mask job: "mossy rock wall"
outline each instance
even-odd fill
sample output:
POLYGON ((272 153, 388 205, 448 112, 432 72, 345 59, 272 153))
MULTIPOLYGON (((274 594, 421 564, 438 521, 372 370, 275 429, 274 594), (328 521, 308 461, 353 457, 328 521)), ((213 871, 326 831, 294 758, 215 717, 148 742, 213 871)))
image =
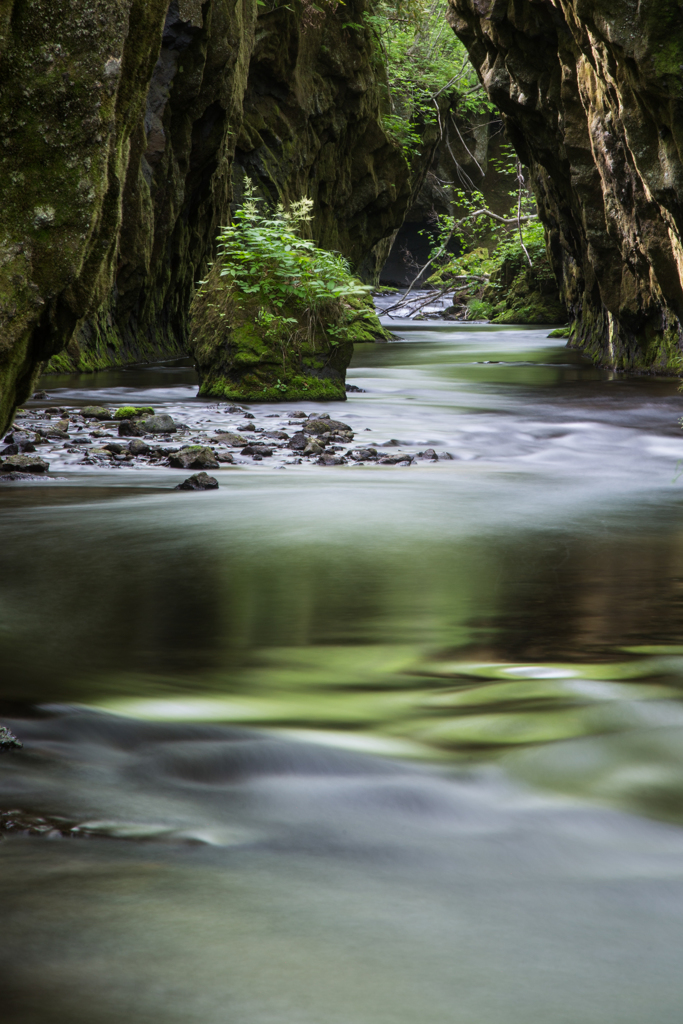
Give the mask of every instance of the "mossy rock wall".
POLYGON ((499 270, 493 274, 480 303, 482 311, 492 323, 502 324, 547 325, 565 324, 567 318, 567 310, 560 296, 556 279, 548 263, 544 260, 539 264, 531 265, 521 256, 505 259, 499 270))
POLYGON ((548 255, 572 323, 570 344, 581 349, 599 364, 633 372, 680 374, 683 364, 683 21, 678 0, 556 0, 552 3, 502 3, 497 0, 449 0, 451 24, 466 46, 490 98, 502 112, 508 136, 524 164, 529 166, 546 234, 548 255))
POLYGON ((211 258, 218 226, 228 220, 234 185, 246 171, 268 195, 289 201, 307 194, 316 201, 315 239, 321 246, 341 250, 357 269, 372 267, 374 247, 398 228, 410 197, 409 169, 400 149, 381 129, 384 76, 380 53, 369 29, 343 27, 362 22, 367 0, 350 0, 344 5, 295 1, 272 13, 256 0, 133 0, 0 0, 0 430, 7 428, 15 407, 30 395, 37 375, 49 360, 49 370, 90 370, 173 356, 186 351, 190 302, 211 258))

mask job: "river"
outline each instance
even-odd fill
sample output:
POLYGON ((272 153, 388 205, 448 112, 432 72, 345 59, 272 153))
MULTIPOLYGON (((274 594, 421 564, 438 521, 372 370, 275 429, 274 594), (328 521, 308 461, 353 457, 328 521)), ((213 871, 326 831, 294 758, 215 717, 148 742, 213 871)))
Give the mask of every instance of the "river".
MULTIPOLYGON (((358 346, 348 380, 363 390, 329 411, 355 428, 356 441, 414 454, 432 447, 441 458, 394 466, 254 463, 221 468, 217 492, 175 492, 179 470, 50 462, 56 480, 0 484, 2 571, 0 578, 0 718, 24 741, 24 749, 0 757, 0 810, 45 817, 45 835, 7 835, 0 845, 2 1018, 13 1024, 416 1024, 679 1024, 683 1002, 683 529, 683 399, 674 380, 624 377, 591 367, 540 329, 397 322, 395 343, 358 346)), ((182 364, 42 380, 55 404, 138 403, 210 426, 226 415, 218 405, 196 399, 194 370, 182 364)), ((284 418, 299 405, 264 411, 284 418)))

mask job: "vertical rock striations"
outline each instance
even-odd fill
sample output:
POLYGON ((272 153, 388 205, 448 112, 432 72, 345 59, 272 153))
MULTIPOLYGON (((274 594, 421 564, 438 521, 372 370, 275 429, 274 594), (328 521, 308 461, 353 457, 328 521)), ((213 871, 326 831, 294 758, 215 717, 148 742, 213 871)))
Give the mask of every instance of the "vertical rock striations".
POLYGON ((0 429, 5 427, 17 402, 27 398, 37 367, 69 341, 79 321, 109 293, 115 271, 123 192, 135 133, 141 121, 146 90, 159 50, 167 0, 90 0, 76 5, 67 0, 0 0, 0 429))
POLYGON ((489 95, 503 113, 509 138, 531 172, 547 239, 549 255, 571 318, 570 344, 585 351, 598 363, 624 370, 676 374, 683 372, 683 5, 677 0, 449 0, 451 24, 464 43, 489 95))
POLYGON ((274 3, 256 0, 95 0, 0 0, 0 431, 6 427, 17 404, 27 399, 40 368, 52 357, 50 368, 87 370, 180 354, 187 346, 189 306, 197 283, 212 255, 218 225, 227 221, 234 186, 246 171, 267 194, 287 201, 307 194, 317 202, 313 234, 319 244, 342 251, 358 269, 371 267, 373 247, 399 225, 409 200, 408 169, 400 149, 381 128, 383 67, 371 33, 362 20, 369 0, 274 3))

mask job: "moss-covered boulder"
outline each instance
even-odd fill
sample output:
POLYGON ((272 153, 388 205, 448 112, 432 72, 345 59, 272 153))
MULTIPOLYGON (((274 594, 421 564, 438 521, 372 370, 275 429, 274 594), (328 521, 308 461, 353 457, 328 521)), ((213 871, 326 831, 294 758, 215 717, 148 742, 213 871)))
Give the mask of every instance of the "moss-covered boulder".
POLYGON ((221 264, 216 262, 193 305, 190 347, 200 378, 200 395, 234 401, 346 400, 345 373, 351 359, 354 342, 385 340, 390 336, 380 324, 370 298, 352 296, 327 304, 314 315, 293 300, 273 314, 264 311, 258 299, 229 286, 221 275, 221 264))

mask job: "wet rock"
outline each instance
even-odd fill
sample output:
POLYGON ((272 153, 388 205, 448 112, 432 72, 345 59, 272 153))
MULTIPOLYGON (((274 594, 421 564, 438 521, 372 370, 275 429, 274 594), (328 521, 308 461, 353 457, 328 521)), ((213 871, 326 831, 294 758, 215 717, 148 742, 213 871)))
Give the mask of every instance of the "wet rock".
POLYGON ((43 438, 68 440, 69 436, 67 430, 61 428, 56 426, 38 426, 36 429, 38 434, 43 438))
POLYGON ((143 435, 145 431, 141 427, 139 423, 133 420, 123 420, 119 423, 118 430, 118 435, 121 437, 139 437, 143 435))
POLYGON ((0 750, 3 751, 13 749, 20 749, 24 746, 11 731, 5 727, 0 725, 0 750))
POLYGON ((313 439, 306 446, 303 451, 304 456, 318 455, 322 454, 324 450, 324 445, 313 439))
POLYGON ((271 431, 263 431, 263 436, 282 440, 289 440, 289 435, 285 431, 281 430, 275 430, 271 431))
POLYGON ((14 443, 10 443, 6 447, 0 451, 0 456, 4 456, 13 455, 19 454, 20 450, 18 445, 14 443))
POLYGON ((150 452, 150 446, 142 440, 138 438, 135 438, 129 442, 128 447, 129 453, 135 456, 145 455, 150 452))
POLYGON ((161 413, 154 415, 146 419, 142 420, 141 425, 146 433, 156 434, 176 432, 178 428, 173 419, 170 415, 161 413))
POLYGON ((424 459, 428 459, 434 461, 438 461, 438 456, 433 448, 429 448, 423 452, 418 453, 418 458, 424 459))
POLYGON ((309 442, 309 438, 302 432, 297 432, 292 436, 288 445, 289 448, 294 451, 299 451, 303 452, 309 442))
POLYGON ((395 453, 397 454, 383 456, 379 461, 379 465, 397 465, 404 462, 410 464, 413 460, 413 456, 402 453, 395 453))
POLYGON ((49 463, 37 455, 21 454, 17 454, 9 457, 0 464, 0 471, 5 472, 37 473, 41 474, 49 471, 49 463))
POLYGON ((109 420, 113 418, 113 415, 109 409, 103 406, 86 406, 79 410, 81 415, 86 419, 105 420, 109 420))
POLYGON ((250 420, 256 419, 255 415, 248 412, 244 412, 244 418, 250 420))
POLYGON ((303 411, 298 411, 294 411, 289 414, 290 418, 295 419, 308 419, 308 414, 303 411))
POLYGON ((440 459, 450 460, 454 460, 455 457, 449 452, 441 452, 439 456, 440 459))
POLYGON ((115 455, 120 455, 123 451, 123 446, 115 442, 110 442, 102 446, 104 450, 105 450, 115 455))
POLYGON ((182 449, 169 457, 169 463, 173 468, 188 469, 214 469, 220 467, 212 448, 199 446, 192 446, 182 449))
POLYGON ((244 431, 254 431, 257 429, 253 423, 246 423, 248 424, 243 424, 237 429, 244 431))
POLYGON ((362 448, 349 453, 351 458, 355 461, 365 461, 378 458, 378 453, 376 448, 362 448))
POLYGON ((398 439, 391 439, 390 440, 382 444, 381 447, 399 447, 401 443, 398 439))
POLYGON ((220 442, 228 444, 234 447, 240 447, 246 444, 247 442, 245 438, 239 434, 232 432, 220 430, 217 430, 216 440, 220 442))
POLYGON ((243 448, 240 454, 261 458, 273 456, 273 449, 266 446, 267 445, 251 444, 243 448))
POLYGON ((343 432, 352 436, 354 435, 351 427, 343 422, 330 419, 329 415, 320 416, 315 419, 308 419, 303 426, 303 430, 307 433, 316 435, 320 435, 326 433, 339 433, 343 432))
POLYGON ((215 455, 219 463, 228 464, 235 464, 233 456, 229 453, 222 452, 215 455))
POLYGON ((211 476, 203 471, 188 478, 174 489, 188 491, 196 491, 217 489, 219 485, 215 477, 211 476))
POLYGON ((346 384, 346 393, 365 393, 365 389, 363 389, 357 386, 349 384, 346 384))
POLYGON ((43 399, 47 399, 49 396, 48 392, 44 390, 39 390, 32 395, 32 399, 37 400, 43 399))
POLYGON ((331 466, 342 465, 346 464, 346 460, 342 456, 329 453, 325 453, 317 460, 316 464, 318 465, 331 466))

